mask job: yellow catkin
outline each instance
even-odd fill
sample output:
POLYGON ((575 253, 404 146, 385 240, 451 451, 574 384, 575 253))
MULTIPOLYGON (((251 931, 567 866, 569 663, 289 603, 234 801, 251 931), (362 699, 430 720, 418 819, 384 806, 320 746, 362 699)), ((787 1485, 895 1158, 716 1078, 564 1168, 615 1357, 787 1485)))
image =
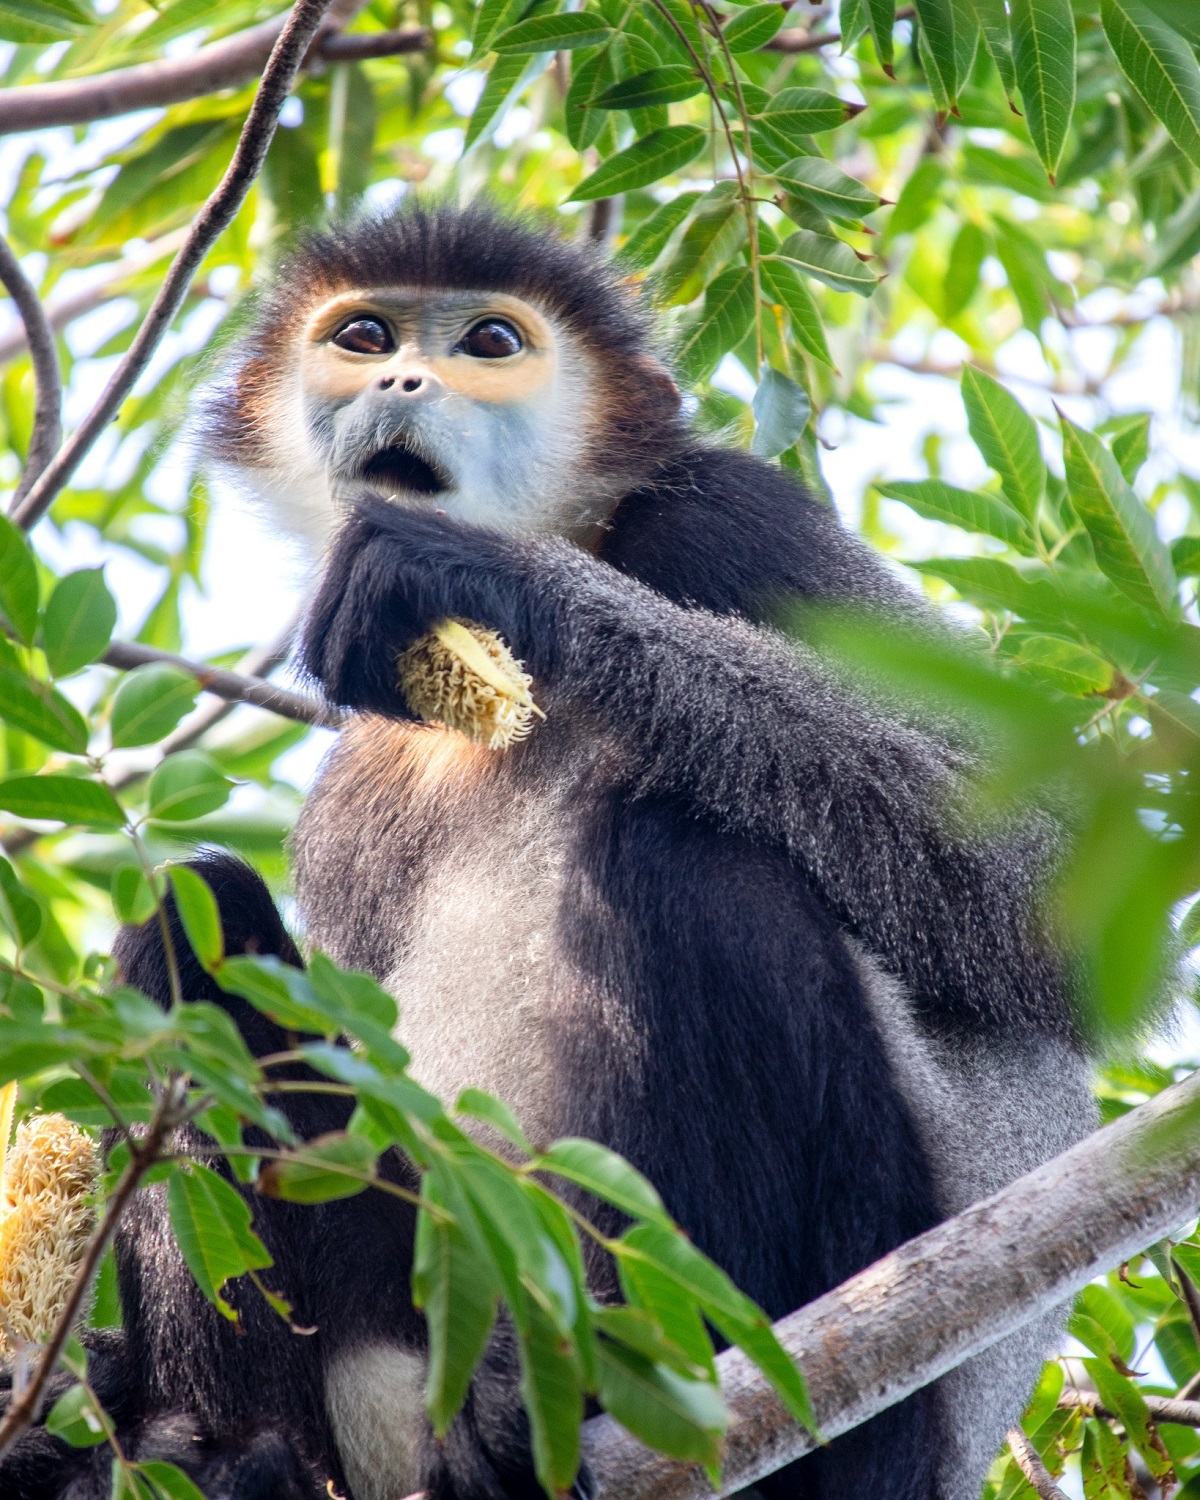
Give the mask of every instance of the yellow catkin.
POLYGON ((36 1115, 22 1122, 4 1160, 0 1197, 0 1351, 11 1352, 14 1346, 43 1342, 58 1322, 97 1220, 96 1194, 99 1176, 99 1155, 95 1140, 60 1114, 36 1115))
POLYGON ((544 717, 531 695, 532 680, 497 633, 464 620, 445 620, 398 657, 399 684, 411 709, 425 722, 439 723, 463 733, 476 743, 494 750, 504 748, 529 734, 535 717, 544 717))

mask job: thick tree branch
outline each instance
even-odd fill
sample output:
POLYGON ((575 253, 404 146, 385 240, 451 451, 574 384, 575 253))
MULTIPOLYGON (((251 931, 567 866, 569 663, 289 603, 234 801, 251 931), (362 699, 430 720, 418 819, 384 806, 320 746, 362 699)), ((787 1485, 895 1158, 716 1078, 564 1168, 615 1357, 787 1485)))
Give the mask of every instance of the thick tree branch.
MULTIPOLYGON (((1073 1295, 1095 1276, 1114 1268, 1185 1223, 1200 1208, 1200 1075, 1199 1071, 1013 1184, 899 1249, 836 1289, 775 1325, 778 1336, 805 1373, 822 1433, 831 1438, 867 1420, 1073 1295)), ((718 1367, 730 1411, 722 1494, 744 1488, 811 1450, 814 1441, 792 1421, 747 1357, 733 1349, 719 1356, 718 1367)), ((584 1424, 584 1451, 605 1500, 707 1500, 713 1493, 701 1471, 652 1454, 607 1415, 584 1424)))
MULTIPOLYGON (((0 94, 0 134, 57 126, 79 124, 153 107, 165 107, 228 88, 241 87, 261 74, 286 20, 281 16, 201 48, 189 57, 160 60, 82 78, 27 85, 0 94)), ((336 61, 356 61, 430 49, 433 39, 428 28, 417 27, 348 36, 334 32, 319 37, 304 59, 305 67, 336 61)))
POLYGON ((279 687, 260 679, 190 661, 186 658, 136 643, 113 642, 101 658, 104 664, 126 671, 148 663, 165 663, 176 666, 194 676, 204 690, 232 703, 247 702, 285 717, 309 724, 334 727, 341 722, 342 716, 334 709, 317 700, 279 687))
MULTIPOLYGON (((1144 1394, 1143 1398, 1151 1418, 1156 1422, 1200 1428, 1200 1401, 1144 1394)), ((1061 1393, 1057 1405, 1062 1409, 1081 1408, 1087 1415, 1112 1420, 1120 1420, 1119 1415, 1104 1407, 1096 1393, 1068 1388, 1061 1393)))
POLYGON ((14 521, 27 529, 40 519, 104 429, 113 420, 165 334, 184 299, 195 272, 219 236, 232 221, 263 164, 282 109, 310 43, 331 0, 297 0, 274 45, 232 159, 218 187, 203 206, 131 346, 97 403, 12 513, 14 521))
POLYGON ((1057 1485, 1045 1466, 1035 1447, 1020 1427, 1014 1427, 1007 1435, 1008 1445, 1015 1461, 1028 1482, 1042 1500, 1068 1500, 1067 1496, 1057 1485))
POLYGON ((35 404, 33 430, 15 499, 19 502, 51 461, 60 444, 62 391, 61 374, 54 335, 39 297, 25 276, 17 258, 6 240, 0 237, 0 281, 10 296, 20 316, 33 367, 35 383, 35 404))
MULTIPOLYGON (((780 32, 762 46, 761 50, 792 54, 806 53, 819 50, 825 47, 840 44, 843 36, 837 31, 813 33, 805 29, 797 28, 780 32)), ((913 6, 905 6, 896 11, 896 21, 910 19, 916 14, 913 6)))

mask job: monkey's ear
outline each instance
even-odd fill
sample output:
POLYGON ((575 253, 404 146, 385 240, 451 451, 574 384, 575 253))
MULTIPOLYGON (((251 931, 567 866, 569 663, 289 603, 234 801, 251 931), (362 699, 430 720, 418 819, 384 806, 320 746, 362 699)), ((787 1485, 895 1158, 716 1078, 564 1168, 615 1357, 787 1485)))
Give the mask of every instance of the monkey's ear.
POLYGON ((631 361, 648 398, 654 403, 655 414, 665 418, 675 415, 681 406, 681 393, 672 375, 662 363, 649 354, 637 354, 631 361))

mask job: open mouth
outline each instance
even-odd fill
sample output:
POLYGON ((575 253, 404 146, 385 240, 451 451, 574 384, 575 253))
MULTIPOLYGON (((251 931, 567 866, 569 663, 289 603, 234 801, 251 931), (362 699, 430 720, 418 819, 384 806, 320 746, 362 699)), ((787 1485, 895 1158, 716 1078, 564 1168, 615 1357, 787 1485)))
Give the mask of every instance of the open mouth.
POLYGON ((403 490, 420 494, 438 494, 450 488, 448 479, 416 452, 404 445, 394 445, 382 449, 371 457, 361 471, 362 478, 388 492, 403 490))

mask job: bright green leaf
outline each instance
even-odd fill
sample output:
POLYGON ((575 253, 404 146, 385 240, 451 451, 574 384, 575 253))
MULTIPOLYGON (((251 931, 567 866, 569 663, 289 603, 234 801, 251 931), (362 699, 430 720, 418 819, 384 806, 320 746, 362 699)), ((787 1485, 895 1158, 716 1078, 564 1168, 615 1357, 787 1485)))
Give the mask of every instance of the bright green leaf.
POLYGON ((199 1289, 228 1320, 238 1322, 238 1314, 220 1294, 227 1280, 253 1269, 260 1269, 273 1264, 268 1251, 251 1228, 251 1210, 237 1190, 212 1170, 196 1163, 181 1163, 172 1170, 168 1185, 167 1199, 171 1225, 181 1253, 199 1289))
POLYGON ((856 220, 880 207, 881 199, 878 195, 822 157, 802 155, 774 171, 775 178, 786 189, 803 197, 822 212, 836 218, 856 220))
POLYGON ((1051 181, 1055 179, 1073 114, 1076 88, 1076 32, 1071 0, 1009 0, 1013 62, 1030 136, 1051 181))
POLYGON ((187 866, 171 865, 168 870, 178 913, 191 947, 206 969, 212 970, 220 964, 224 956, 224 939, 220 915, 215 898, 209 886, 200 874, 187 866))
POLYGON ((1184 155, 1200 167, 1200 72, 1193 49, 1152 10, 1137 0, 1101 0, 1101 16, 1106 34, 1123 72, 1152 113, 1160 120, 1184 155))
POLYGON ((4 516, 0 514, 0 609, 22 641, 32 643, 36 629, 39 593, 36 568, 26 539, 21 531, 4 516))
POLYGON ((603 162, 600 167, 581 183, 570 196, 572 202, 610 196, 648 185, 677 171, 695 159, 706 146, 707 134, 695 126, 680 125, 660 128, 603 162))
POLYGON ((117 828, 125 823, 126 815, 109 789, 96 781, 60 775, 25 775, 17 774, 0 779, 0 808, 20 818, 62 822, 67 824, 103 828, 117 828))
POLYGON ((148 808, 150 817, 167 821, 186 821, 201 817, 225 805, 233 785, 201 751, 183 751, 166 758, 155 770, 149 783, 148 808))
POLYGON ((200 686, 193 676, 170 664, 158 662, 137 667, 123 677, 114 696, 111 714, 112 743, 114 747, 127 748, 156 742, 164 739, 195 706, 200 686))
POLYGON ((603 110, 629 110, 688 99, 703 91, 705 86, 693 69, 682 65, 668 65, 649 70, 630 78, 626 78, 606 89, 592 100, 592 107, 603 110))
POLYGON ((492 42, 492 50, 500 54, 547 52, 587 47, 602 43, 613 33, 593 12, 567 12, 531 17, 500 33, 492 42))
POLYGON ((88 741, 87 725, 78 711, 63 695, 49 685, 17 673, 0 668, 0 718, 13 727, 31 735, 54 748, 78 755, 86 754, 88 741))
POLYGON ((729 50, 735 54, 755 51, 769 41, 780 29, 787 13, 780 3, 763 3, 750 6, 736 14, 723 28, 723 35, 729 50))
POLYGON ((109 643, 117 617, 116 604, 104 581, 103 568, 81 570, 65 575, 55 586, 45 609, 42 626, 42 639, 51 673, 57 677, 68 676, 100 657, 109 643))
POLYGON ((75 1448, 95 1446, 105 1441, 107 1436, 103 1420, 90 1396, 82 1385, 73 1385, 57 1400, 44 1421, 46 1430, 75 1448))
POLYGON ((879 279, 843 241, 805 230, 798 230, 784 241, 775 258, 839 291, 852 292, 868 298, 878 285, 879 279))
POLYGON ((1032 534, 1025 518, 999 496, 985 492, 964 490, 935 479, 918 481, 877 482, 876 487, 883 495, 902 501, 925 518, 960 527, 965 530, 997 537, 1019 551, 1028 552, 1033 550, 1032 534))
POLYGON ((986 462, 998 475, 1006 497, 1022 515, 1033 521, 1046 483, 1046 471, 1041 452, 1036 423, 1016 399, 997 381, 968 364, 963 370, 961 388, 970 433, 986 462))
POLYGON ((752 324, 754 315, 754 293, 752 272, 748 266, 735 265, 721 272, 710 285, 706 293, 703 310, 687 330, 677 352, 677 362, 685 381, 694 382, 706 377, 724 354, 740 342, 752 324))
POLYGON ((755 421, 755 430, 750 450, 762 457, 775 457, 795 444, 811 416, 811 402, 803 387, 786 375, 770 367, 765 367, 752 403, 755 421))

